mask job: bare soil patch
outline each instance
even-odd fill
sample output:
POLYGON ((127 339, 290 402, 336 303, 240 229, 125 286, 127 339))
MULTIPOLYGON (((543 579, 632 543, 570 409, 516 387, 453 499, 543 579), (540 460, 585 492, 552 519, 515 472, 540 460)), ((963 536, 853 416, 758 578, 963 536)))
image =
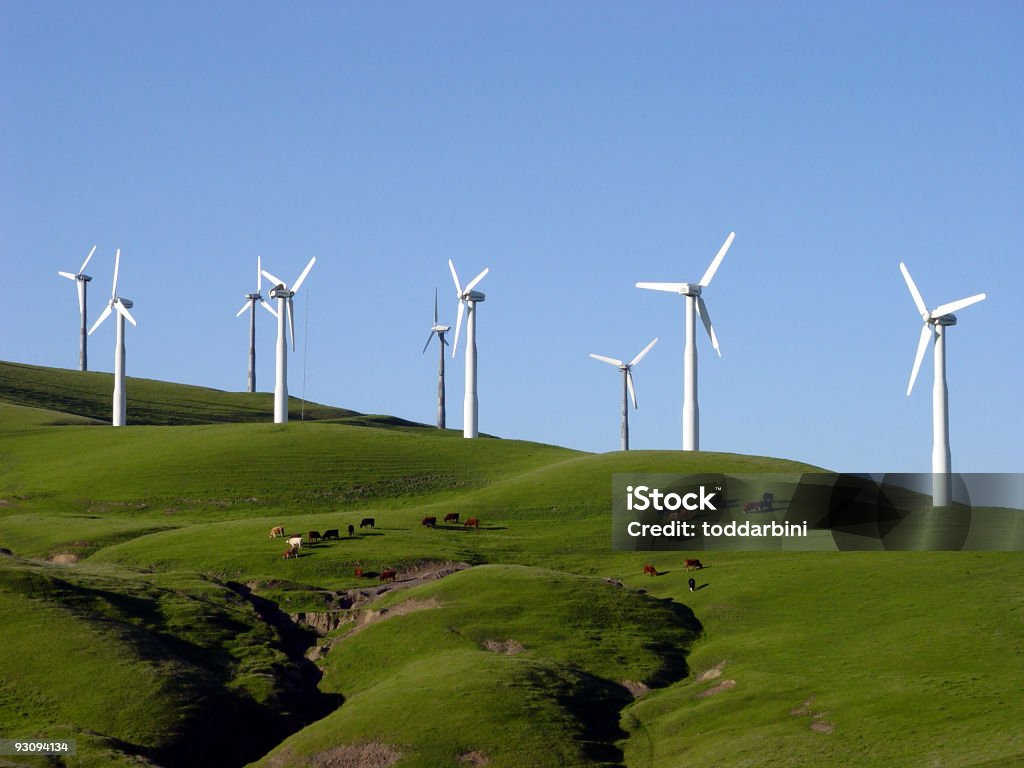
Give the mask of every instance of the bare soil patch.
POLYGON ((635 699, 639 699, 650 693, 650 688, 642 682, 638 682, 629 680, 622 680, 621 685, 627 689, 633 697, 635 699))
POLYGON ((481 752, 475 750, 463 754, 458 757, 459 762, 472 766, 480 768, 489 764, 489 758, 481 752))
POLYGON ((393 765, 401 759, 402 755, 395 747, 377 742, 371 742, 364 744, 339 746, 311 757, 307 762, 308 768, 387 768, 393 765))
POLYGON ((695 678, 696 682, 702 682, 720 677, 726 663, 724 660, 700 673, 695 678))
POLYGON ((736 680, 725 680, 719 684, 697 694, 697 698, 706 698, 717 694, 725 690, 731 689, 736 686, 736 680))
POLYGON ((825 721, 815 721, 810 724, 811 730, 820 733, 830 733, 835 729, 835 725, 833 723, 825 721))
POLYGON ((494 652, 509 655, 515 655, 526 649, 520 642, 512 639, 504 641, 487 640, 483 642, 483 647, 488 650, 494 652))
POLYGON ((72 564, 78 562, 79 556, 74 553, 67 552, 63 553, 59 553, 54 555, 49 558, 49 562, 56 564, 72 564))

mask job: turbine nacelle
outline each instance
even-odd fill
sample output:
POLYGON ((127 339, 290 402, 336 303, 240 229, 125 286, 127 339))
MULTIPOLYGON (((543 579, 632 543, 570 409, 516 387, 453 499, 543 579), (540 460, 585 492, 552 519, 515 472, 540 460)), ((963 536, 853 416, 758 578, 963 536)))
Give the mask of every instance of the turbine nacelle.
POLYGON ((484 301, 486 297, 485 293, 480 291, 472 290, 471 291, 467 291, 460 297, 463 301, 476 303, 484 301))

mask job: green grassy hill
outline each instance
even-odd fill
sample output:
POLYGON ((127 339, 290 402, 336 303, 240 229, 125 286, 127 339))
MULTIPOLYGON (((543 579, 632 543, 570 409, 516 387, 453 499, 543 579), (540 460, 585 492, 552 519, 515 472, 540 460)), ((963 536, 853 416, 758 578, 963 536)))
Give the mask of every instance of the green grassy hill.
MULTIPOLYGON (((813 468, 779 459, 713 453, 639 452, 593 455, 523 441, 463 440, 458 434, 316 405, 313 423, 267 424, 269 397, 134 380, 129 384, 129 428, 106 428, 110 376, 0 364, 0 549, 0 675, 0 738, 78 738, 78 754, 66 766, 409 766, 822 766, 1013 766, 1024 763, 1019 695, 1024 679, 1024 557, 1016 553, 704 553, 697 592, 689 592, 679 553, 612 553, 609 507, 612 474, 620 472, 800 472, 813 468), (338 528, 340 540, 306 545, 298 559, 282 560, 283 542, 267 538, 276 524, 292 533, 338 528), (368 574, 398 568, 400 587, 372 600, 378 581, 355 576, 357 566, 368 574), (422 516, 479 516, 479 531, 456 525, 422 528, 422 516), (289 617, 302 612, 325 624, 319 637, 289 617), (375 517, 377 527, 345 534, 364 517, 375 517), (662 573, 654 579, 641 574, 649 561, 662 573), (471 566, 439 580, 421 576, 471 566)), ((42 759, 0 757, 0 765, 47 765, 42 759)))

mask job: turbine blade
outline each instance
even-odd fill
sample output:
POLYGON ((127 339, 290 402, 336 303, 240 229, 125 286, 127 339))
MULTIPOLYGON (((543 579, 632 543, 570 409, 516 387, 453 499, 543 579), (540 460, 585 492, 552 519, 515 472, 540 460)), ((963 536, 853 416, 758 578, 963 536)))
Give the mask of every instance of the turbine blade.
POLYGON ((71 280, 75 280, 77 279, 76 275, 64 271, 60 271, 57 273, 61 276, 71 280))
POLYGON ((625 373, 627 386, 631 398, 634 405, 634 409, 638 408, 637 400, 633 380, 631 370, 627 369, 625 373))
POLYGON ((77 296, 80 309, 80 314, 84 314, 85 310, 85 282, 76 280, 77 284, 77 296))
POLYGON ((316 257, 312 257, 290 290, 297 293, 310 271, 316 262, 316 257))
POLYGON ((435 327, 438 323, 438 290, 435 286, 434 318, 434 322, 433 323, 435 327))
POLYGON ((431 331, 429 336, 423 349, 421 354, 425 353, 430 344, 435 332, 431 331))
POLYGON ((705 303, 703 297, 697 296, 697 306, 698 312, 711 341, 713 347, 721 358, 721 353, 716 335, 714 331, 708 311, 705 303))
POLYGON ((919 312, 923 317, 927 317, 929 313, 922 297, 907 268, 903 262, 900 262, 899 268, 904 278, 910 292, 913 300, 919 312))
POLYGON ((98 246, 94 245, 86 258, 82 264, 78 272, 80 274, 84 273, 85 268, 93 256, 98 246))
POLYGON ((913 368, 906 393, 908 397, 912 390, 927 348, 927 344, 934 331, 930 324, 925 323, 922 329, 916 354, 913 368))
POLYGON ((285 286, 284 282, 272 274, 265 270, 262 271, 263 276, 267 278, 271 282, 274 287, 281 286, 285 286))
POLYGON ((705 273, 699 282, 700 287, 705 287, 709 285, 716 272, 725 256, 735 237, 735 233, 731 231, 705 273))
POLYGON ((624 365, 623 361, 600 355, 592 353, 591 352, 589 356, 597 360, 602 361, 615 366, 620 367, 624 365))
POLYGON ((262 289, 262 277, 261 256, 258 255, 257 260, 257 293, 260 293, 262 289))
POLYGON ((465 303, 460 298, 457 316, 457 320, 455 338, 452 347, 452 358, 456 356, 458 344, 465 307, 465 303))
POLYGON ((260 301, 261 306, 267 310, 271 314, 276 318, 278 317, 278 313, 268 302, 261 298, 260 301))
POLYGON ((466 286, 465 291, 467 292, 472 290, 489 272, 489 268, 486 268, 478 275, 466 286))
POLYGON ((114 309, 134 326, 137 326, 136 321, 126 307, 119 300, 114 303, 114 309))
POLYGON ((292 297, 289 297, 286 301, 286 311, 289 334, 293 351, 296 349, 294 319, 294 310, 292 297))
POLYGON ((628 366, 632 367, 641 361, 653 347, 658 341, 658 338, 656 337, 636 356, 632 359, 628 366))
POLYGON ((236 317, 241 316, 246 310, 250 308, 250 304, 251 300, 247 300, 242 306, 240 310, 236 313, 236 317))
POLYGON ((120 249, 117 249, 115 259, 115 267, 113 275, 112 292, 111 298, 115 299, 117 295, 116 293, 116 289, 118 277, 119 267, 120 249))
POLYGON ((453 279, 456 289, 457 295, 461 298, 463 291, 460 283, 452 260, 450 258, 448 262, 453 279))
POLYGON ((954 313, 966 307, 986 299, 986 294, 982 293, 967 298, 941 305, 932 311, 932 317, 938 317, 947 314, 954 313))
POLYGON ((112 312, 111 304, 108 303, 104 310, 91 328, 88 333, 90 335, 97 329, 112 312))
POLYGON ((682 283, 654 282, 638 282, 634 285, 638 288, 661 291, 681 294, 686 284, 682 283))

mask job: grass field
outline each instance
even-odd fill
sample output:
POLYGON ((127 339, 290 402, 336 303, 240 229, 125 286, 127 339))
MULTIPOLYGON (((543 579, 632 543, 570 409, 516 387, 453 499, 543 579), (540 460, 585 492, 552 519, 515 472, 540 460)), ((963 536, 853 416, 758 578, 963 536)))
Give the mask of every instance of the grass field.
POLYGON ((639 472, 799 472, 812 468, 779 459, 712 453, 640 452, 594 455, 522 441, 476 440, 392 419, 306 403, 307 423, 269 424, 270 397, 129 379, 128 428, 107 428, 111 377, 0 362, 0 738, 76 738, 79 753, 60 762, 0 755, 0 765, 135 766, 403 766, 627 766, 634 768, 693 766, 1016 766, 1024 764, 1021 691, 1024 681, 1024 556, 1013 552, 930 553, 858 552, 801 553, 703 552, 704 571, 685 573, 680 554, 611 551, 611 474, 639 472), (304 546, 299 559, 283 560, 283 542, 267 538, 275 524, 294 532, 338 528, 340 540, 304 546), (376 580, 355 577, 357 566, 368 573, 398 568, 400 585, 375 598, 376 580), (479 516, 479 531, 454 525, 423 528, 422 516, 479 516), (318 635, 293 619, 302 611, 329 623, 318 635), (345 535, 363 517, 375 517, 376 527, 345 535), (413 578, 440 569, 458 571, 441 579, 413 578), (647 561, 658 566, 658 578, 641 575, 647 561))

